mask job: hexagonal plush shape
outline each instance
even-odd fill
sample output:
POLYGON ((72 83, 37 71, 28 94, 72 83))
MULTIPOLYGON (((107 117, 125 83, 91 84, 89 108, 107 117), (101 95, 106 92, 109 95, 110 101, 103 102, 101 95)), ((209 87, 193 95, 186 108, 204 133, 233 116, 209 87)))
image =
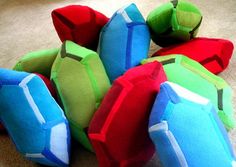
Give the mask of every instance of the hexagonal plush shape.
POLYGON ((54 61, 57 55, 59 50, 58 48, 54 48, 54 49, 43 50, 32 52, 29 53, 23 56, 16 64, 13 68, 14 70, 19 71, 23 71, 31 73, 38 73, 50 78, 51 68, 54 61))
POLYGON ((114 166, 140 166, 148 161, 152 156, 154 152, 154 147, 148 135, 148 119, 156 94, 159 90, 160 83, 166 81, 166 77, 161 64, 157 62, 153 62, 148 64, 136 67, 129 70, 122 76, 115 80, 111 88, 106 95, 102 103, 92 120, 89 129, 89 136, 96 153, 99 162, 99 166, 113 167, 114 166))
POLYGON ((98 43, 100 30, 108 21, 109 20, 106 16, 99 12, 91 8, 86 6, 76 5, 70 5, 60 8, 56 9, 52 11, 52 18, 54 26, 62 42, 66 40, 70 40, 82 46, 86 47, 90 49, 96 50, 98 43))
POLYGON ((35 75, 23 72, 18 72, 4 69, 0 69, 0 118, 15 144, 18 151, 27 158, 35 162, 51 166, 67 166, 69 163, 70 134, 68 123, 62 110, 50 94, 42 80, 42 79, 35 75))
POLYGON ((98 51, 102 61, 104 65, 109 78, 111 82, 124 73, 126 70, 139 64, 142 59, 147 58, 148 54, 149 47, 150 41, 150 36, 148 28, 143 17, 134 3, 128 6, 125 6, 117 11, 112 17, 109 22, 105 25, 101 32, 99 46, 98 51))
POLYGON ((189 58, 182 55, 171 55, 167 56, 163 56, 155 57, 144 60, 142 63, 146 63, 154 61, 159 61, 163 64, 168 80, 175 83, 179 84, 187 89, 196 93, 211 100, 213 104, 218 110, 218 114, 221 119, 226 127, 226 128, 230 129, 235 126, 235 120, 233 115, 232 98, 232 91, 228 84, 221 78, 213 74, 207 70, 199 63, 189 58))
POLYGON ((202 16, 198 8, 193 4, 189 2, 185 1, 182 1, 174 0, 172 1, 164 4, 158 7, 151 12, 150 13, 147 18, 147 23, 149 26, 151 31, 152 39, 155 43, 161 46, 166 46, 177 43, 190 40, 196 36, 202 20, 202 16))
POLYGON ((163 166, 166 167, 181 167, 185 166, 196 167, 213 167, 220 166, 228 167, 235 166, 236 160, 226 131, 217 115, 214 107, 209 100, 194 93, 176 84, 168 82, 161 84, 161 88, 151 112, 149 124, 149 130, 150 136, 155 144, 157 153, 163 166))
POLYGON ((60 51, 52 67, 51 80, 55 84, 61 104, 63 107, 68 120, 70 124, 72 135, 88 149, 93 150, 87 136, 87 130, 90 121, 94 113, 99 106, 101 101, 103 97, 110 87, 109 81, 102 63, 97 53, 80 46, 70 41, 65 41, 62 46, 60 51))
POLYGON ((187 42, 177 45, 164 48, 161 49, 152 55, 155 56, 163 55, 176 54, 182 54, 194 60, 195 60, 201 64, 212 73, 217 74, 221 72, 228 66, 230 58, 232 57, 232 55, 234 47, 232 42, 228 40, 223 39, 205 38, 195 38, 187 42))

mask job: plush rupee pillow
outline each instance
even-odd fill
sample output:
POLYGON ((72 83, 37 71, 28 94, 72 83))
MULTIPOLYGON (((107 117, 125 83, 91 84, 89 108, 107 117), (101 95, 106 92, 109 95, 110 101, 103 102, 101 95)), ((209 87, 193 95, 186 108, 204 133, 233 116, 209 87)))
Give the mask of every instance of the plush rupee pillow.
POLYGON ((92 148, 87 136, 87 129, 89 125, 91 119, 94 113, 97 109, 102 101, 103 97, 110 87, 110 83, 102 63, 97 53, 93 51, 80 46, 75 43, 71 41, 65 41, 62 46, 56 59, 53 65, 51 73, 51 81, 55 85, 60 103, 64 110, 67 118, 70 124, 72 134, 80 143, 84 145, 87 149, 92 150, 92 148))
POLYGON ((166 77, 161 64, 157 62, 151 63, 136 67, 129 70, 122 76, 115 80, 111 88, 106 95, 102 103, 92 120, 89 129, 89 136, 97 156, 99 162, 99 166, 104 166, 108 167, 121 166, 127 167, 132 166, 142 166, 151 158, 154 152, 154 147, 148 135, 148 119, 156 94, 159 90, 159 87, 162 82, 166 81, 166 77))
POLYGON ((109 19, 106 16, 99 12, 87 6, 77 5, 71 5, 60 8, 54 9, 51 14, 52 16, 53 23, 58 35, 62 42, 66 40, 70 40, 80 45, 93 50, 96 50, 97 48, 99 38, 99 34, 102 27, 107 23, 109 19))
POLYGON ((41 164, 52 166, 67 166, 69 163, 70 137, 70 133, 68 123, 62 110, 51 95, 40 77, 34 74, 30 74, 25 72, 18 72, 4 69, 0 69, 0 118, 19 152, 28 159, 41 164))
POLYGON ((116 78, 120 76, 127 70, 139 64, 142 59, 147 58, 149 49, 150 39, 149 30, 142 15, 138 9, 135 4, 130 4, 132 5, 125 6, 117 11, 103 28, 100 35, 100 40, 98 50, 99 54, 104 65, 109 78, 112 83, 116 78))
POLYGON ((202 16, 200 10, 193 4, 187 1, 181 0, 174 0, 172 1, 164 4, 156 8, 152 11, 149 14, 147 18, 147 23, 150 29, 152 37, 152 40, 157 44, 161 46, 167 46, 178 43, 190 40, 196 36, 202 20, 202 16))
POLYGON ((52 65, 58 53, 59 49, 58 48, 54 48, 52 49, 42 50, 31 52, 23 56, 20 59, 15 65, 13 68, 13 70, 19 71, 23 71, 31 73, 38 73, 43 75, 47 77, 48 78, 50 78, 51 70, 52 65))
POLYGON ((234 50, 234 46, 232 42, 228 40, 224 39, 207 38, 199 37, 200 38, 195 38, 187 42, 180 44, 160 49, 155 54, 154 52, 153 56, 162 56, 172 54, 182 54, 198 62, 211 72, 215 74, 217 74, 221 72, 225 69, 226 69, 232 56, 233 50, 234 50))
POLYGON ((161 85, 160 93, 157 96, 151 112, 149 123, 149 133, 151 138, 155 144, 157 153, 163 166, 166 167, 181 167, 185 166, 196 167, 216 167, 214 166, 234 167, 236 163, 236 159, 226 131, 223 125, 217 115, 214 107, 209 100, 190 91, 176 84, 170 82, 166 82, 161 85))

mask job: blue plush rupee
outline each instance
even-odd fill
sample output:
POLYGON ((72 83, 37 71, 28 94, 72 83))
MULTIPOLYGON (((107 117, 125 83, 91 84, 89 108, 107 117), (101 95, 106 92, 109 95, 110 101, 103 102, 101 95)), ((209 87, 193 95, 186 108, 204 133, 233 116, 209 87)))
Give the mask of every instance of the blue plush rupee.
POLYGON ((149 125, 149 133, 151 138, 155 144, 157 153, 160 158, 160 160, 164 167, 217 167, 215 166, 226 167, 236 166, 235 157, 225 129, 217 115, 214 107, 209 100, 186 89, 176 84, 170 82, 166 82, 161 85, 160 93, 157 96, 150 116, 149 125))
POLYGON ((18 72, 4 69, 0 69, 0 119, 6 128, 17 148, 17 150, 27 158, 35 162, 51 166, 67 166, 69 163, 70 137, 70 133, 67 120, 62 110, 53 98, 41 78, 36 75, 23 72, 18 72))

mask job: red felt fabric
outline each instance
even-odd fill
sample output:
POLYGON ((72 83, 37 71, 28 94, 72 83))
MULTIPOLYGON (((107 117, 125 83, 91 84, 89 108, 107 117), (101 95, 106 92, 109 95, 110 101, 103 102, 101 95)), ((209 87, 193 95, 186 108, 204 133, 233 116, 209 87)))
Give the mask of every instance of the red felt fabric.
POLYGON ((54 98, 55 100, 57 96, 56 93, 56 92, 49 79, 41 74, 37 73, 33 73, 39 76, 44 82, 51 94, 54 98))
POLYGON ((5 129, 1 123, 0 124, 0 131, 6 130, 5 129))
POLYGON ((202 64, 205 68, 212 72, 212 73, 217 74, 223 71, 228 65, 233 52, 234 47, 232 42, 224 39, 202 38, 196 38, 187 42, 169 47, 163 48, 154 53, 153 56, 162 56, 172 54, 182 54, 187 56, 192 59, 197 61, 202 64))
POLYGON ((70 40, 80 45, 88 48, 94 50, 96 50, 98 44, 99 36, 102 27, 107 23, 109 19, 106 16, 99 12, 94 10, 91 8, 86 6, 76 5, 71 5, 53 10, 51 14, 54 26, 58 34, 61 41, 70 40))
POLYGON ((154 154, 154 146, 151 141, 148 134, 148 121, 150 112, 161 83, 167 80, 165 73, 161 64, 157 62, 153 62, 130 69, 122 76, 115 80, 111 88, 104 98, 101 105, 95 114, 90 124, 88 133, 99 162, 99 166, 106 167, 113 167, 120 166, 127 167, 134 166, 136 167, 141 166, 147 162, 154 154))

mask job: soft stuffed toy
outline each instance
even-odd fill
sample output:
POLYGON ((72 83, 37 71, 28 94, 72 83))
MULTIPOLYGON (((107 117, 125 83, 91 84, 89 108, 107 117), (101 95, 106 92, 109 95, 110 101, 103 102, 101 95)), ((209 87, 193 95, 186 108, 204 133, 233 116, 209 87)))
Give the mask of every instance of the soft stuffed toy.
POLYGON ((226 131, 217 115, 214 107, 209 100, 194 93, 176 84, 168 82, 162 83, 162 85, 151 112, 149 124, 149 130, 150 136, 155 144, 157 153, 163 166, 164 167, 217 167, 215 166, 224 167, 231 167, 236 165, 236 159, 226 131))
POLYGON ((42 79, 50 92, 52 96, 56 99, 56 95, 57 97, 56 92, 54 88, 49 79, 41 74, 37 73, 34 73, 37 75, 42 79))
POLYGON ((138 9, 135 4, 131 4, 120 9, 114 14, 110 20, 104 27, 101 32, 99 46, 98 50, 102 61, 104 65, 109 78, 111 82, 124 73, 126 70, 139 64, 142 59, 147 58, 148 54, 149 47, 150 41, 150 36, 148 28, 143 17, 138 9))
POLYGON ((221 78, 213 74, 207 70, 199 63, 189 58, 182 55, 172 55, 168 56, 163 56, 150 58, 142 62, 144 63, 151 62, 156 60, 161 62, 163 64, 168 80, 172 82, 176 83, 198 94, 211 100, 211 101, 218 110, 218 114, 221 119, 227 128, 231 129, 235 126, 235 122, 233 114, 232 99, 232 91, 228 84, 221 78))
POLYGON ((156 94, 159 90, 160 83, 166 81, 166 77, 161 64, 157 62, 153 62, 148 64, 136 67, 129 70, 122 76, 115 80, 111 88, 106 95, 100 107, 92 119, 89 129, 89 136, 96 153, 99 162, 99 166, 111 167, 118 166, 126 167, 131 166, 141 166, 147 162, 152 156, 154 152, 154 146, 148 136, 148 119, 156 94))
POLYGON ((70 137, 70 133, 68 123, 62 110, 50 94, 47 88, 40 77, 34 74, 30 74, 25 72, 20 72, 3 69, 0 69, 0 118, 15 144, 18 151, 27 158, 35 162, 51 166, 67 166, 69 163, 70 137))
POLYGON ((182 54, 192 59, 197 61, 210 71, 215 74, 217 74, 221 72, 228 66, 230 58, 232 57, 232 55, 234 47, 232 42, 228 40, 223 39, 205 38, 195 38, 185 43, 160 49, 152 56, 166 55, 173 54, 182 54))
POLYGON ((202 16, 201 13, 197 7, 193 4, 189 2, 183 1, 174 0, 170 2, 158 7, 151 12, 150 13, 147 18, 147 24, 149 25, 152 37, 152 40, 157 44, 161 46, 166 46, 177 43, 190 40, 196 36, 202 20, 202 16))
MULTIPOLYGON (((42 79, 47 87, 51 94, 54 98, 55 99, 56 98, 56 94, 55 90, 50 82, 50 80, 44 76, 40 74, 36 73, 35 74, 37 75, 42 79)), ((5 130, 4 126, 0 123, 0 131, 5 130)))
POLYGON ((31 73, 38 73, 43 75, 47 77, 48 78, 50 78, 51 68, 52 65, 58 53, 59 49, 57 48, 54 49, 42 50, 29 53, 25 55, 18 61, 13 69, 19 71, 23 71, 31 73))
POLYGON ((54 63, 52 68, 51 79, 53 83, 54 83, 58 93, 58 97, 62 107, 63 107, 70 124, 72 135, 88 149, 93 150, 87 136, 87 130, 90 121, 94 113, 98 108, 103 97, 108 90, 110 86, 109 80, 106 74, 105 70, 101 61, 99 57, 96 52, 87 49, 76 44, 71 41, 65 41, 62 46, 60 51, 54 63))
POLYGON ((70 40, 82 46, 86 47, 90 49, 96 50, 97 48, 99 38, 99 34, 101 30, 102 27, 107 23, 109 19, 106 16, 99 12, 91 8, 86 6, 76 5, 72 5, 60 8, 59 8, 52 11, 52 18, 54 26, 62 42, 66 40, 70 40))

